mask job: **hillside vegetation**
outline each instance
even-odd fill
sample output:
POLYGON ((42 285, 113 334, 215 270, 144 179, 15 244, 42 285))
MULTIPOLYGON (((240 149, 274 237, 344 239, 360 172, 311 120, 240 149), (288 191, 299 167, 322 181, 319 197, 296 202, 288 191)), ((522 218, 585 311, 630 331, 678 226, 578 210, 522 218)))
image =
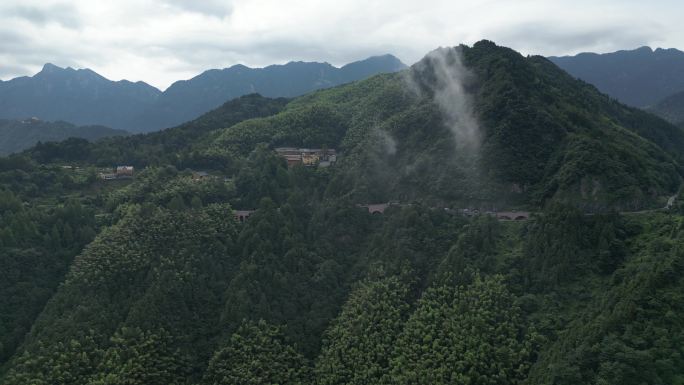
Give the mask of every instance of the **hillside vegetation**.
POLYGON ((662 100, 650 108, 649 111, 673 123, 680 125, 680 126, 684 124, 684 92, 679 92, 668 97, 662 100))
POLYGON ((678 198, 669 210, 638 210, 663 207, 668 196, 678 194, 684 138, 680 129, 647 113, 621 105, 566 74, 542 57, 526 57, 485 40, 472 46, 438 49, 408 70, 313 93, 291 100, 243 96, 192 122, 159 133, 109 139, 95 143, 76 140, 44 144, 0 160, 0 265, 4 274, 0 280, 0 382, 7 385, 32 384, 405 384, 684 384, 684 228, 684 207, 678 198), (338 161, 329 167, 289 166, 273 149, 279 145, 337 149, 338 161), (530 221, 500 221, 490 215, 462 216, 463 209, 532 210, 530 221), (93 176, 100 167, 129 163, 137 167, 133 179, 103 181, 93 176), (359 204, 400 201, 373 215, 359 204), (244 223, 234 219, 234 209, 253 210, 244 223))
POLYGON ((5 155, 25 150, 35 145, 40 142, 49 142, 62 141, 68 138, 80 138, 93 141, 106 137, 127 135, 127 131, 111 129, 101 126, 84 126, 78 127, 65 122, 48 122, 32 119, 22 121, 14 120, 0 120, 0 155, 5 155))

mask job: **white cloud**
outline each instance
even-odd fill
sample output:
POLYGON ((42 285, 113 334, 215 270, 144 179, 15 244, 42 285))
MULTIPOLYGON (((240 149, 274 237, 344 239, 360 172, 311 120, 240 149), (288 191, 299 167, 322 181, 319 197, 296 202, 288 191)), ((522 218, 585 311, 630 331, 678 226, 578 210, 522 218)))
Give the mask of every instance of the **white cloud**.
POLYGON ((83 0, 4 0, 0 5, 0 79, 33 74, 46 62, 64 66, 88 67, 111 79, 144 80, 163 89, 176 79, 188 78, 210 68, 221 68, 240 63, 253 66, 261 66, 293 60, 314 60, 342 64, 376 54, 393 53, 409 64, 438 46, 453 46, 486 38, 529 54, 559 55, 594 50, 603 52, 646 45, 684 48, 684 28, 676 19, 684 12, 684 6, 669 0, 648 3, 634 0, 608 0, 599 2, 584 0, 477 0, 473 1, 443 0, 406 1, 396 0, 206 0, 118 0, 114 2, 83 0))
POLYGON ((165 0, 164 3, 172 7, 176 7, 180 10, 193 12, 203 14, 212 17, 223 18, 229 15, 232 11, 232 1, 210 0, 195 1, 189 0, 165 0))

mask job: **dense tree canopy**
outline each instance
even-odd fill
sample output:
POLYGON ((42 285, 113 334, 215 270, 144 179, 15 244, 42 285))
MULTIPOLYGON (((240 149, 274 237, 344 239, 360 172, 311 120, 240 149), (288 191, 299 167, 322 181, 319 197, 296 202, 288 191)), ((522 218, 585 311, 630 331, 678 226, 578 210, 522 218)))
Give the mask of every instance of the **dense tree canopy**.
POLYGON ((305 359, 291 346, 287 343, 277 327, 267 324, 264 320, 256 323, 245 322, 240 327, 231 337, 224 347, 217 351, 211 360, 203 380, 203 384, 220 385, 238 384, 251 385, 269 384, 296 385, 305 384, 310 382, 308 366, 305 359))

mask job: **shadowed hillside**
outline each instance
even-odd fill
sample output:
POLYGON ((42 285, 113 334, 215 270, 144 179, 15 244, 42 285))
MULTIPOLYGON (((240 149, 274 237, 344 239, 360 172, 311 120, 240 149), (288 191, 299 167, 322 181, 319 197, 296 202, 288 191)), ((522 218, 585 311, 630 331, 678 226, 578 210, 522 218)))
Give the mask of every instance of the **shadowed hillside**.
POLYGON ((46 122, 35 119, 27 119, 22 121, 10 120, 0 120, 0 155, 6 155, 11 153, 18 152, 33 146, 39 142, 48 142, 61 141, 71 137, 87 139, 92 141, 106 137, 127 135, 127 131, 111 129, 103 126, 84 126, 78 127, 65 122, 46 122))

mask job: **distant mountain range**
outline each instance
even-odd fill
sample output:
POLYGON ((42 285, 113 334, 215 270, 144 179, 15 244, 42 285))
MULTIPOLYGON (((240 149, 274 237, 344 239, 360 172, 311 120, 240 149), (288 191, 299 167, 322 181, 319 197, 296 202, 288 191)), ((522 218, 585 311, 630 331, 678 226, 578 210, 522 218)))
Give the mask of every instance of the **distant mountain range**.
POLYGON ((61 141, 71 137, 84 138, 92 141, 105 137, 127 135, 126 131, 114 129, 102 126, 77 126, 63 121, 51 122, 39 120, 34 118, 25 120, 0 120, 0 155, 5 155, 23 150, 32 146, 39 142, 61 141))
POLYGON ((103 125, 132 132, 147 132, 173 126, 192 119, 223 104, 228 100, 250 93, 258 93, 270 97, 294 97, 315 90, 334 86, 366 78, 379 73, 392 72, 407 68, 400 60, 391 55, 372 57, 337 68, 327 63, 307 62, 291 62, 284 65, 273 65, 263 68, 250 68, 243 65, 236 65, 229 68, 209 70, 191 79, 175 82, 164 92, 143 82, 111 81, 89 69, 62 68, 47 63, 39 73, 31 77, 21 77, 6 81, 0 81, 0 118, 19 119, 35 116, 43 120, 61 120, 80 125, 103 125))
POLYGON ((633 50, 624 50, 606 54, 582 53, 575 56, 549 57, 551 61, 572 75, 594 85, 601 91, 613 97, 626 104, 640 108, 654 106, 664 99, 676 93, 684 91, 684 52, 674 49, 659 49, 654 50, 649 47, 643 47, 633 50))

